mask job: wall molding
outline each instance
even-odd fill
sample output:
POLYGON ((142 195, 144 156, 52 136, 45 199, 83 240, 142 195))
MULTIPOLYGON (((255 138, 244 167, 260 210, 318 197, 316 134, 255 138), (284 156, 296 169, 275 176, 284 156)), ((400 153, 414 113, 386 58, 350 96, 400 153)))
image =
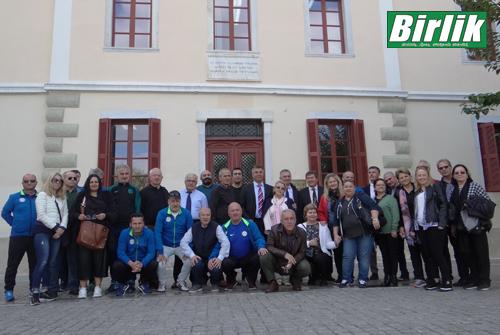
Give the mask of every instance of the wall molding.
POLYGON ((310 86, 247 84, 227 83, 174 83, 123 82, 85 81, 70 81, 63 83, 0 83, 0 94, 24 94, 45 93, 52 91, 119 92, 174 93, 243 94, 310 96, 353 97, 380 98, 399 98, 408 101, 427 101, 460 102, 467 101, 467 96, 478 92, 427 91, 415 91, 391 90, 383 88, 310 86))

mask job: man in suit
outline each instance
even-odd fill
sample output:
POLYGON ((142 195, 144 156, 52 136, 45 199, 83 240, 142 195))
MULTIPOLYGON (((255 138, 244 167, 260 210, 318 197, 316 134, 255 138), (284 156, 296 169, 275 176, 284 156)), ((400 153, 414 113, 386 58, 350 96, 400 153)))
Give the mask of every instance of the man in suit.
POLYGON ((299 198, 298 190, 294 184, 292 182, 292 178, 290 170, 286 169, 284 169, 280 171, 280 178, 279 176, 280 181, 284 183, 285 185, 285 195, 286 197, 294 202, 293 209, 297 211, 299 198))
POLYGON ((297 212, 297 217, 303 217, 303 210, 305 206, 311 203, 318 206, 320 198, 323 194, 323 187, 318 185, 318 178, 316 172, 312 171, 308 171, 305 175, 306 183, 307 187, 303 188, 298 195, 299 199, 298 204, 299 204, 297 212))
MULTIPOLYGON (((363 190, 371 199, 375 199, 375 188, 374 184, 376 180, 380 178, 380 169, 376 166, 370 166, 368 169, 369 184, 364 187, 363 186, 363 190)), ((375 243, 372 252, 370 264, 371 275, 369 279, 372 280, 379 280, 378 272, 377 259, 376 247, 375 243)))
POLYGON ((262 234, 264 234, 263 211, 263 206, 267 198, 272 198, 273 194, 273 186, 264 183, 264 169, 260 166, 254 166, 251 171, 253 182, 250 184, 244 186, 241 197, 244 217, 250 219, 256 223, 262 234))

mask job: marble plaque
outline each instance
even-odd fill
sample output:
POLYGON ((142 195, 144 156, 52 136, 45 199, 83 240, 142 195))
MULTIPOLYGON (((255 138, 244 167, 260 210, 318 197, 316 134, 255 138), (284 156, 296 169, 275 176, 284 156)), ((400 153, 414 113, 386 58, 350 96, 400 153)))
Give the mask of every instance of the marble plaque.
POLYGON ((208 80, 218 80, 241 81, 260 81, 260 57, 254 54, 248 55, 234 54, 223 53, 225 54, 212 53, 214 54, 208 54, 208 80))

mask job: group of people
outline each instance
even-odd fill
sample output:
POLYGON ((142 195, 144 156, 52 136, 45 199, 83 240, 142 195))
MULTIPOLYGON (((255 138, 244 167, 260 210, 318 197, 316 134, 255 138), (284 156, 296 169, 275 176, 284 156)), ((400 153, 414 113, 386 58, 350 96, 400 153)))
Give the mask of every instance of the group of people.
POLYGON ((14 301, 14 287, 18 267, 26 252, 28 258, 30 277, 30 305, 56 299, 59 291, 66 290, 84 300, 91 290, 95 299, 108 292, 120 296, 138 290, 145 294, 167 290, 167 260, 175 257, 172 288, 192 292, 202 291, 209 281, 211 290, 232 290, 238 283, 236 269, 241 268, 242 280, 250 290, 256 289, 260 269, 260 283, 267 284, 266 292, 277 292, 280 287, 276 274, 288 280, 293 290, 301 290, 303 278, 308 277, 308 284, 324 286, 333 280, 341 287, 354 286, 354 259, 358 260, 357 286, 364 289, 370 280, 379 280, 375 248, 380 247, 383 263, 383 286, 398 286, 398 280, 410 280, 404 250, 404 240, 410 252, 414 275, 413 286, 433 290, 450 291, 455 286, 486 291, 491 286, 487 233, 491 228, 494 206, 482 186, 473 181, 467 168, 461 164, 453 166, 448 159, 437 161, 437 168, 442 177, 439 181, 431 178, 429 162, 419 161, 413 181, 410 170, 403 168, 380 175, 380 169, 374 165, 368 168, 369 185, 357 187, 353 171, 326 174, 323 187, 314 171, 305 174, 306 187, 299 191, 293 184, 289 169, 280 170, 280 178, 273 186, 265 184, 262 166, 252 167, 252 183, 243 185, 242 170, 222 168, 218 173, 218 184, 214 183, 210 171, 201 171, 199 186, 197 174, 189 173, 185 176, 185 188, 169 192, 162 184, 161 169, 153 168, 149 173, 149 184, 141 190, 130 184, 131 172, 127 165, 116 166, 116 183, 108 188, 102 184, 103 172, 99 169, 92 169, 82 188, 78 186, 80 174, 76 169, 48 176, 40 192, 36 192, 37 180, 34 174, 23 175, 21 191, 10 195, 2 210, 2 217, 11 227, 5 283, 5 301, 14 301), (89 221, 104 226, 109 230, 105 247, 91 248, 79 242, 80 224, 89 221), (452 243, 459 279, 452 285, 451 259, 448 249, 448 241, 452 243), (102 281, 110 272, 112 285, 103 292, 102 281), (402 275, 397 278, 398 264, 402 275), (334 279, 334 263, 338 277, 334 279), (140 274, 137 289, 134 283, 140 274))

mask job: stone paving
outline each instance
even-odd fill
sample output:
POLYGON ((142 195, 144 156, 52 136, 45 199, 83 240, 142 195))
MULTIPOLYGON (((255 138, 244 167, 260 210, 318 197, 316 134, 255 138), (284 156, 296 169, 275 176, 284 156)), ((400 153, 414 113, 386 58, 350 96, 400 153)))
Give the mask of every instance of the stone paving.
MULTIPOLYGON (((448 293, 426 291, 405 285, 395 288, 370 287, 366 289, 352 288, 341 289, 331 286, 324 288, 306 286, 302 292, 293 292, 287 287, 283 287, 279 293, 265 294, 262 290, 247 292, 244 286, 229 292, 205 292, 193 294, 169 290, 165 294, 155 293, 147 297, 135 294, 120 298, 108 296, 97 299, 78 300, 63 293, 58 300, 36 306, 29 306, 27 296, 22 294, 27 290, 27 277, 22 268, 16 288, 16 302, 10 303, 0 302, 0 334, 224 334, 500 334, 500 260, 492 261, 492 274, 493 284, 490 292, 466 291, 460 288, 448 293)), ((0 271, 3 279, 4 266, 0 271)))

